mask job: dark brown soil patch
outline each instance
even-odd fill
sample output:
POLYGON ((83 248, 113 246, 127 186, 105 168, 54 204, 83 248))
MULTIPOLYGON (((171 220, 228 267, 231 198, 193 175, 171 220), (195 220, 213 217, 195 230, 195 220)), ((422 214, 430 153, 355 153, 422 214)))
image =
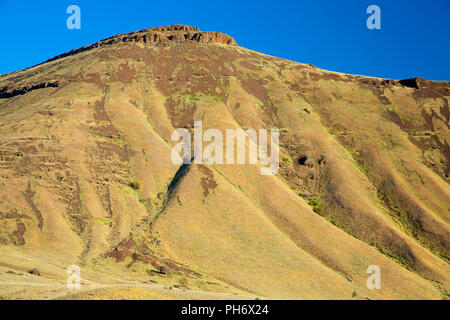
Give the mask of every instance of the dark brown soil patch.
POLYGON ((28 185, 27 189, 23 194, 27 202, 33 211, 38 221, 38 227, 41 231, 43 227, 43 219, 42 214, 33 201, 33 197, 34 197, 36 193, 35 192, 31 190, 31 185, 29 182, 28 185))
POLYGON ((199 170, 206 176, 201 178, 201 185, 203 189, 203 194, 205 197, 209 195, 210 191, 214 191, 214 189, 218 186, 214 178, 213 172, 209 168, 204 165, 198 165, 199 170))

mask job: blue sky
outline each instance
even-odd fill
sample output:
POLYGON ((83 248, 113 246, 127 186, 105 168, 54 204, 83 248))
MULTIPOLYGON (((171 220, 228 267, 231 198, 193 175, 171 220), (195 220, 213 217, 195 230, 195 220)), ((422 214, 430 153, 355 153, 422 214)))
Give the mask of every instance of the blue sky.
POLYGON ((399 79, 417 76, 435 80, 450 80, 450 18, 450 0, 415 1, 411 0, 341 0, 316 0, 270 1, 262 0, 220 1, 164 1, 134 1, 66 0, 52 1, 0 1, 0 29, 2 34, 0 56, 0 73, 12 72, 37 64, 66 51, 96 42, 109 36, 155 26, 169 25, 175 23, 195 26, 205 31, 219 31, 232 35, 241 46, 274 56, 305 63, 310 63, 324 69, 365 75, 399 79), (366 26, 366 8, 373 3, 381 8, 381 30, 369 30, 366 26), (66 26, 67 17, 66 8, 73 3, 81 8, 81 30, 69 30, 66 26))

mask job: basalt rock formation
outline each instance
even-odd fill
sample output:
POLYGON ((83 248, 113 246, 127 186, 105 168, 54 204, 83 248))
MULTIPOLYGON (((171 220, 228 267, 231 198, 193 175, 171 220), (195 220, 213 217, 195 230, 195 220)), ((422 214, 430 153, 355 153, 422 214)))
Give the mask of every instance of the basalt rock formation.
POLYGON ((237 45, 236 41, 230 36, 220 32, 207 32, 201 31, 197 28, 184 25, 175 24, 170 26, 150 28, 124 34, 120 34, 103 40, 91 45, 76 49, 53 58, 47 61, 54 60, 73 54, 94 48, 121 42, 137 42, 161 44, 165 44, 190 41, 192 42, 207 43, 216 43, 230 45, 237 45))
POLYGON ((9 85, 0 88, 0 98, 9 98, 13 97, 17 95, 21 95, 33 90, 50 87, 58 87, 60 82, 56 81, 45 81, 40 83, 27 84, 23 86, 9 85))
POLYGON ((7 298, 120 298, 227 299, 231 298, 348 299, 447 299, 450 287, 450 178, 449 82, 420 79, 393 80, 326 71, 313 66, 269 56, 237 46, 230 36, 176 24, 119 35, 59 56, 26 70, 0 75, 0 296, 7 298), (200 120, 206 129, 280 129, 280 169, 275 176, 260 175, 260 164, 173 164, 170 151, 177 143, 170 138, 177 128, 192 130, 194 122, 200 120), (84 282, 81 290, 71 291, 65 287, 67 266, 79 265, 84 282), (381 290, 367 288, 368 268, 374 264, 381 269, 381 290), (36 267, 39 277, 26 273, 36 267))

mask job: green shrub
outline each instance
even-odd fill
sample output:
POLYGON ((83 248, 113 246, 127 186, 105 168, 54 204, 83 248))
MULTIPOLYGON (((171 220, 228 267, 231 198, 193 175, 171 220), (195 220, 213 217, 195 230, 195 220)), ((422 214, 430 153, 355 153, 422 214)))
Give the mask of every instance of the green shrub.
POLYGON ((291 158, 287 156, 283 156, 282 159, 283 162, 288 163, 292 163, 292 159, 291 158))
POLYGON ((316 198, 312 199, 307 203, 312 207, 313 212, 319 213, 321 208, 321 206, 319 200, 316 198))
POLYGON ((134 189, 134 190, 138 190, 140 189, 140 185, 139 182, 135 181, 133 181, 129 183, 128 186, 134 189))

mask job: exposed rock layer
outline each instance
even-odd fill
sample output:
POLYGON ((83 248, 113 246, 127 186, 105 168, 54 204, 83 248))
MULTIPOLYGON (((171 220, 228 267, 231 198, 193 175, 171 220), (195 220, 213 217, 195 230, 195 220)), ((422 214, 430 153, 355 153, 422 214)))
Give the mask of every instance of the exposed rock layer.
POLYGON ((31 91, 38 89, 52 87, 58 87, 59 85, 59 81, 55 80, 53 81, 46 81, 38 83, 28 84, 27 84, 23 86, 13 85, 15 84, 4 86, 5 87, 0 87, 0 98, 10 98, 15 96, 24 94, 31 91))
POLYGON ((197 28, 185 25, 175 24, 174 25, 161 27, 150 28, 124 34, 120 34, 100 41, 94 44, 75 49, 57 56, 46 61, 51 61, 70 55, 88 50, 94 48, 121 42, 136 42, 160 44, 161 43, 172 43, 189 41, 203 43, 219 43, 221 44, 237 46, 236 41, 229 35, 219 32, 207 32, 201 31, 197 28))

